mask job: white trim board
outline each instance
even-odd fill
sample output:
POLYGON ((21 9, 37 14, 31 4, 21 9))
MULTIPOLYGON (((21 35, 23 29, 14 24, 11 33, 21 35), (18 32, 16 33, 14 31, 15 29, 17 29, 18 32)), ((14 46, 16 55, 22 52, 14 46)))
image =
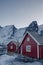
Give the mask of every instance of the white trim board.
POLYGON ((37 45, 37 57, 39 60, 39 45, 37 45))

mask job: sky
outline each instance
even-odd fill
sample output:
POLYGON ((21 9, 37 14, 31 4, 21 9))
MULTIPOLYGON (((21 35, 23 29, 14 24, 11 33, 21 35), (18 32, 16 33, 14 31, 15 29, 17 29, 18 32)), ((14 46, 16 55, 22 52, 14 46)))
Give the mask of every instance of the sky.
POLYGON ((39 25, 43 24, 43 0, 0 0, 0 25, 2 26, 11 25, 15 25, 15 27, 19 28, 28 26, 32 21, 37 21, 37 22, 39 25))

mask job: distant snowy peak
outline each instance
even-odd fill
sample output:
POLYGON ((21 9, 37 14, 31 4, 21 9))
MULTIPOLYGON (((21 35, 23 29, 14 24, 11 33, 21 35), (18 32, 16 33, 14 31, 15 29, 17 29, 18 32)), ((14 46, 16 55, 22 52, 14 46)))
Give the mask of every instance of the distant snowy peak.
POLYGON ((38 32, 38 26, 37 21, 32 21, 26 29, 26 30, 24 34, 28 31, 31 31, 38 32))
POLYGON ((41 25, 39 25, 39 29, 40 31, 43 30, 43 24, 41 25))
POLYGON ((1 27, 0 28, 0 41, 1 43, 5 40, 9 38, 12 38, 13 37, 15 32, 17 29, 14 25, 7 25, 9 26, 1 27))
POLYGON ((5 26, 3 29, 3 33, 5 33, 5 36, 11 38, 13 35, 14 37, 14 34, 17 29, 14 25, 8 25, 10 26, 5 26))
POLYGON ((41 36, 42 32, 40 31, 43 31, 43 24, 38 26, 40 27, 39 28, 38 32, 41 36))
POLYGON ((1 26, 0 25, 0 29, 10 29, 11 28, 15 30, 18 29, 13 25, 8 25, 3 27, 1 26))
POLYGON ((15 30, 18 29, 13 25, 8 25, 2 28, 8 29, 12 29, 11 28, 15 30))

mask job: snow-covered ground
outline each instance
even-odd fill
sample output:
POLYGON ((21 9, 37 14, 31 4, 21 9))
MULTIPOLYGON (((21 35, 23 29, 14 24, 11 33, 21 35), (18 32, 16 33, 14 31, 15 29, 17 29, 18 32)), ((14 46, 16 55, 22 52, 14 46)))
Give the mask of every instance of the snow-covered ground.
POLYGON ((40 61, 28 62, 19 61, 18 59, 18 61, 14 58, 17 58, 18 55, 14 54, 15 55, 11 56, 5 54, 5 55, 0 56, 0 65, 43 65, 43 60, 41 63, 40 61))
POLYGON ((16 55, 12 56, 6 55, 7 54, 0 56, 0 65, 11 65, 12 62, 11 61, 16 58, 16 55))

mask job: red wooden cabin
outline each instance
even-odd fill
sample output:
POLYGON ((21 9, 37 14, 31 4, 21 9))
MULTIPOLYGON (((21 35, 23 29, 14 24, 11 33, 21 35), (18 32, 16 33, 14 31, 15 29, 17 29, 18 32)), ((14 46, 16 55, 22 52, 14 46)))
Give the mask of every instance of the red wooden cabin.
POLYGON ((16 52, 16 43, 13 41, 12 41, 8 43, 7 46, 7 52, 12 52, 12 53, 16 52))
POLYGON ((27 32, 24 36, 21 44, 18 49, 18 53, 22 54, 22 55, 34 58, 38 58, 39 60, 39 58, 42 59, 43 57, 43 43, 41 43, 42 37, 41 38, 37 32, 27 32))

